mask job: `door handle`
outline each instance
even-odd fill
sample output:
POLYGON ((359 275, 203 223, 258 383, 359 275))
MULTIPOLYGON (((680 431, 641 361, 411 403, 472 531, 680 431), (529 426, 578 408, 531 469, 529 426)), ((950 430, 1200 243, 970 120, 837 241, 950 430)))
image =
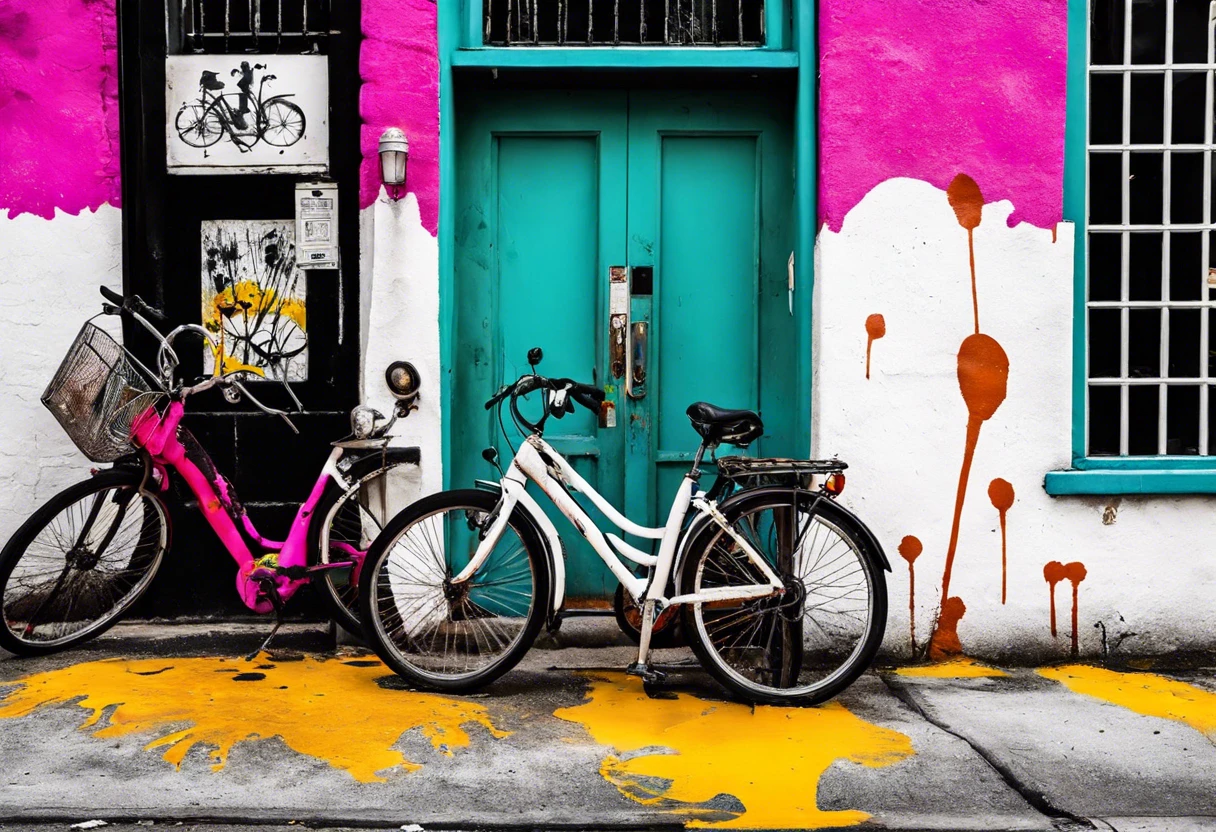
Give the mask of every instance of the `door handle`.
POLYGON ((640 400, 646 396, 648 338, 649 323, 645 321, 637 321, 632 323, 630 333, 630 366, 627 381, 627 394, 631 399, 640 400))

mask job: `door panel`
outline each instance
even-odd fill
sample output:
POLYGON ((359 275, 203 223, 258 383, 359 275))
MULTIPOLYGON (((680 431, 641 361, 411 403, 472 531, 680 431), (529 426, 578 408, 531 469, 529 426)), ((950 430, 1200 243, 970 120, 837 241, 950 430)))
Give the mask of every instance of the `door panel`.
POLYGON ((689 463, 686 459, 699 440, 684 414, 691 402, 703 399, 729 407, 758 409, 757 345, 758 165, 756 136, 700 136, 666 136, 661 139, 659 230, 655 321, 654 412, 657 457, 661 472, 657 490, 656 521, 662 516, 662 504, 669 503, 689 463))
MULTIPOLYGON (((507 459, 512 453, 482 404, 500 384, 526 372, 526 350, 537 345, 546 353, 540 372, 601 384, 619 416, 614 427, 600 427, 597 417, 583 410, 547 425, 546 436, 607 499, 640 523, 660 524, 699 441, 683 412, 693 400, 762 410, 767 433, 750 453, 804 454, 808 438, 792 436, 796 330, 787 309, 785 262, 792 247, 789 102, 668 93, 589 93, 584 91, 464 97, 458 109, 458 185, 451 467, 448 480, 454 488, 494 474, 480 459, 480 450, 493 443, 507 459), (630 304, 631 319, 650 323, 644 398, 631 399, 608 365, 609 266, 653 269, 650 295, 637 283, 630 304)), ((568 569, 572 606, 610 597, 616 582, 564 519, 551 510, 570 552, 568 569)), ((523 438, 508 424, 511 445, 523 438)))
MULTIPOLYGON (((764 419, 766 434, 746 452, 753 455, 804 455, 809 438, 795 437, 796 326, 788 310, 786 261, 792 248, 792 195, 791 126, 788 103, 772 98, 652 92, 631 94, 629 134, 630 201, 628 211, 630 266, 654 265, 654 306, 635 295, 632 314, 652 320, 647 397, 630 403, 626 493, 629 515, 662 523, 678 484, 688 469, 699 440, 684 414, 688 404, 702 399, 724 407, 757 409, 764 419)), ((722 454, 741 452, 728 446, 722 454)))
MULTIPOLYGON (((482 406, 498 386, 528 372, 527 353, 534 346, 545 351, 540 373, 605 384, 606 336, 598 322, 606 319, 608 265, 624 264, 625 138, 624 95, 612 94, 571 97, 520 93, 475 100, 458 113, 459 192, 456 273, 456 370, 453 374, 451 485, 466 488, 476 478, 497 478, 480 457, 481 449, 494 444, 505 466, 523 438, 505 408, 506 441, 493 414, 482 406)), ((546 437, 602 495, 620 505, 622 484, 620 431, 599 428, 596 415, 578 407, 574 413, 548 423, 546 437)), ((574 606, 611 595, 616 582, 589 546, 532 484, 531 489, 562 532, 568 551, 568 593, 574 606)), ((529 419, 539 414, 538 394, 521 408, 529 419)))

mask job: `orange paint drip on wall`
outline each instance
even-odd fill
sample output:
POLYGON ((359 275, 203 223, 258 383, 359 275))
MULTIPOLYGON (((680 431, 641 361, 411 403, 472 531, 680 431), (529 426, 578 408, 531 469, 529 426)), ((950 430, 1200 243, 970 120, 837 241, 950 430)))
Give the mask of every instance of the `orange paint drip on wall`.
POLYGON ((163 749, 163 759, 179 768, 194 746, 211 746, 212 771, 221 771, 235 745, 275 737, 298 753, 321 759, 364 783, 385 780, 379 772, 419 770, 422 765, 406 759, 394 746, 404 732, 418 727, 437 752, 447 756, 471 743, 464 726, 478 724, 496 738, 508 735, 494 726, 484 705, 447 697, 382 688, 375 682, 390 672, 378 661, 322 661, 309 657, 292 662, 251 664, 241 660, 208 657, 94 661, 27 676, 0 701, 0 719, 29 717, 41 708, 70 704, 90 712, 80 727, 100 739, 152 734, 145 749, 163 749))
POLYGON ((868 316, 865 323, 867 335, 866 362, 866 379, 870 379, 870 363, 872 346, 874 341, 885 336, 886 332, 885 320, 883 315, 875 313, 868 316))
POLYGON ((731 702, 708 701, 681 693, 670 699, 649 699, 638 679, 620 674, 586 674, 592 681, 585 704, 555 711, 555 717, 585 726, 595 741, 612 748, 601 766, 601 773, 623 796, 643 804, 663 808, 697 826, 776 829, 806 829, 855 825, 870 817, 864 810, 824 811, 816 804, 819 779, 835 761, 849 761, 873 768, 891 765, 914 754, 910 738, 901 733, 869 723, 834 701, 816 708, 753 707, 731 702), (743 806, 743 812, 704 805, 723 793, 734 796, 743 806))
POLYGON ((982 424, 993 416, 1006 397, 1009 362, 1004 350, 996 340, 984 334, 973 334, 965 339, 959 350, 957 372, 960 389, 969 413, 964 454, 956 495, 952 526, 942 583, 942 611, 939 617, 938 629, 946 618, 946 603, 950 599, 949 588, 957 546, 963 506, 971 467, 982 424))
POLYGON ((1014 489, 1009 482, 1001 478, 995 478, 989 483, 988 492, 991 503, 998 510, 1001 533, 1002 562, 1001 603, 1005 605, 1007 598, 1007 533, 1006 518, 1007 512, 1013 504, 1015 497, 1014 489))
POLYGON ((1080 562, 1072 562, 1063 566, 1063 576, 1072 584, 1072 612, 1071 623, 1072 627, 1071 640, 1071 653, 1074 657, 1078 655, 1078 595, 1079 583, 1085 579, 1087 571, 1084 565, 1080 562))
POLYGON ((960 597, 950 597, 942 605, 937 624, 929 644, 928 655, 932 661, 938 662, 962 655, 963 651, 957 632, 958 623, 966 612, 966 606, 960 597))
POLYGON ((976 182, 965 174, 960 173, 952 180, 947 189, 947 197, 960 225, 967 230, 975 332, 980 333, 978 315, 978 301, 973 232, 982 222, 983 196, 976 182))
POLYGON ((1050 631, 1053 638, 1057 637, 1055 594, 1056 585, 1065 578, 1064 565, 1058 561, 1051 561, 1044 565, 1044 578, 1049 583, 1050 599, 1050 631))
POLYGON ((915 627, 915 582, 914 563, 923 550, 923 545, 917 537, 909 535, 903 538, 898 547, 899 554, 907 561, 909 569, 909 603, 911 646, 913 652, 917 650, 915 627))

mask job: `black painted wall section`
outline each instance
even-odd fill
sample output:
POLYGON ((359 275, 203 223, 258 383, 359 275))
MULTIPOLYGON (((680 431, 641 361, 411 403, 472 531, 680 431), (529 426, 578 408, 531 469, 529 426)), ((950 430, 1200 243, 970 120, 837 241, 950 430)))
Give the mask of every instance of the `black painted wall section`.
MULTIPOLYGON (((215 391, 189 399, 186 423, 234 486, 262 534, 273 539, 285 538, 298 504, 309 494, 333 442, 349 433, 348 410, 357 403, 359 371, 358 172, 360 162, 358 100, 359 2, 334 2, 329 43, 330 76, 331 178, 339 183, 341 270, 309 271, 307 293, 310 380, 292 386, 307 412, 292 417, 301 434, 296 437, 281 420, 257 412, 246 402, 231 406, 215 391)), ((125 289, 163 307, 173 325, 201 321, 201 221, 219 219, 286 219, 294 217, 294 185, 305 177, 281 175, 168 176, 165 165, 165 0, 119 0, 125 289)), ((173 546, 151 591, 134 611, 136 616, 250 616, 234 589, 236 566, 194 506, 190 492, 176 487, 170 508, 174 527, 173 546)), ((183 341, 184 374, 188 380, 202 372, 202 345, 183 341)), ((288 409, 289 398, 278 384, 257 384, 254 392, 269 405, 288 409)), ((155 345, 150 337, 128 327, 125 340, 142 358, 151 359, 155 345)), ((319 616, 323 608, 307 590, 288 609, 296 615, 319 616)))

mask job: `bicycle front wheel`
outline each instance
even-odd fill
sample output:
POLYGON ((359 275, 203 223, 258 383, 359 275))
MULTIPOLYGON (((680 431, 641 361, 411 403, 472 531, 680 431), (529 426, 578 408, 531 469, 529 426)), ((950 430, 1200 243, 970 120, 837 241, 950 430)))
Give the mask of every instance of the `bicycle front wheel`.
POLYGON ((28 518, 0 553, 0 602, 3 610, 0 645, 16 655, 42 655, 73 646, 99 635, 115 623, 151 584, 168 544, 168 516, 159 498, 139 491, 143 470, 113 468, 65 490, 28 518))
POLYGON ((355 634, 363 633, 359 618, 358 589, 362 562, 374 541, 393 514, 406 504, 404 494, 413 489, 407 478, 408 472, 417 470, 416 460, 398 455, 391 449, 386 453, 375 453, 357 460, 345 474, 354 484, 346 490, 333 482, 317 506, 314 516, 313 544, 309 556, 311 565, 353 563, 349 569, 337 568, 325 570, 314 580, 333 618, 346 630, 355 634))
POLYGON ((260 112, 261 137, 269 144, 278 147, 289 147, 298 142, 304 135, 306 124, 305 113, 296 104, 280 99, 272 99, 262 105, 260 112))
POLYGON ((418 688, 462 693, 484 686, 514 666, 532 644, 544 620, 549 591, 549 572, 542 543, 531 525, 514 515, 486 560, 466 582, 454 583, 453 579, 469 563, 481 539, 492 523, 499 496, 480 490, 456 490, 425 497, 394 517, 374 542, 364 564, 359 588, 361 617, 365 633, 378 654, 397 673, 418 688))
MULTIPOLYGON (((887 609, 886 587, 880 553, 872 550, 859 522, 846 510, 820 494, 780 489, 764 489, 740 494, 720 506, 732 531, 748 542, 784 582, 784 593, 754 600, 697 602, 684 606, 683 628, 703 666, 725 686, 751 702, 794 705, 816 704, 840 693, 870 666, 884 634, 887 609)), ((768 583, 734 538, 715 523, 696 531, 681 567, 681 593, 698 593, 710 589, 768 583)))

